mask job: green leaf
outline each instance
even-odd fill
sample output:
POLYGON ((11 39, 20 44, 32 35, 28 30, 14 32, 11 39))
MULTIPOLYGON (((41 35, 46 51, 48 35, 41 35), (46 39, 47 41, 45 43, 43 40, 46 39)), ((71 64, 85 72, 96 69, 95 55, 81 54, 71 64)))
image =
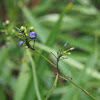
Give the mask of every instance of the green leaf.
POLYGON ((24 62, 22 66, 23 67, 19 75, 16 86, 15 85, 15 89, 14 100, 24 100, 28 86, 29 86, 30 82, 32 76, 31 75, 30 69, 28 64, 24 62))

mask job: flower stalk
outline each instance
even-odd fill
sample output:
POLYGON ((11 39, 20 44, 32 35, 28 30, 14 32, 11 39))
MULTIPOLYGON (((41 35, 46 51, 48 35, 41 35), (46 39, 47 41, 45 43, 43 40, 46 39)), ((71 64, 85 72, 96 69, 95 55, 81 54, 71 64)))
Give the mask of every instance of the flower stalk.
MULTIPOLYGON (((79 86, 70 79, 60 70, 59 71, 65 78, 67 80, 78 88, 84 92, 88 95, 94 100, 96 100, 96 98, 91 94, 84 89, 79 86)), ((58 64, 60 57, 60 55, 57 59, 57 66, 54 64, 49 60, 38 52, 36 49, 32 48, 29 47, 31 46, 28 46, 29 48, 33 50, 43 58, 48 62, 55 67, 58 68, 58 64)), ((58 74, 58 72, 56 73, 58 74)), ((57 69, 57 70, 58 70, 59 69, 57 69)), ((60 76, 60 77, 61 77, 62 76, 60 76)), ((58 76, 59 76, 59 75, 58 75, 58 76)))

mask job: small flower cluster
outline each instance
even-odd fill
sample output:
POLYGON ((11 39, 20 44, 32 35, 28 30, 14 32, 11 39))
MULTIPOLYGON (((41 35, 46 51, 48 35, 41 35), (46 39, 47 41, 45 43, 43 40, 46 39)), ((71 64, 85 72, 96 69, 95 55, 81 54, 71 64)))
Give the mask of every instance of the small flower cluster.
MULTIPOLYGON (((68 51, 71 51, 75 49, 76 48, 72 47, 68 49, 64 51, 63 51, 62 55, 67 54, 68 55, 72 54, 68 51)), ((68 43, 67 41, 64 46, 67 47, 68 43)))
POLYGON ((62 48, 60 48, 57 52, 57 56, 56 56, 51 52, 52 53, 54 57, 57 57, 55 58, 59 61, 60 60, 66 59, 68 58, 64 58, 64 56, 72 54, 68 51, 71 51, 75 49, 74 47, 68 48, 70 49, 66 49, 67 46, 68 46, 68 42, 66 42, 64 46, 65 47, 63 48, 67 50, 60 49, 62 48))
MULTIPOLYGON (((61 50, 59 50, 61 56, 68 55, 72 54, 68 51, 71 51, 75 49, 76 48, 72 47, 68 49, 63 51, 61 50)), ((66 48, 68 46, 68 42, 66 42, 64 46, 66 48)))
MULTIPOLYGON (((29 42, 31 40, 29 39, 34 39, 35 40, 37 36, 36 32, 34 31, 34 27, 32 25, 29 29, 29 32, 30 30, 29 34, 26 34, 27 30, 26 32, 26 28, 27 27, 21 26, 19 30, 21 34, 22 32, 23 36, 25 39, 20 39, 21 41, 17 44, 20 46, 21 46, 26 42, 29 42)), ((27 44, 28 43, 26 43, 26 44, 27 44)))

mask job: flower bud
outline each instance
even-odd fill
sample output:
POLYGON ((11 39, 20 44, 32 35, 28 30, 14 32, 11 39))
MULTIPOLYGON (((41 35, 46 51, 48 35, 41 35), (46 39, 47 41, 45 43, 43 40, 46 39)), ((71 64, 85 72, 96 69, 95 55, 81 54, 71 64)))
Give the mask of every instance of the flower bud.
POLYGON ((66 54, 71 55, 71 53, 69 52, 66 54))
POLYGON ((21 25, 20 29, 23 33, 24 32, 26 31, 26 27, 22 26, 21 25))
POLYGON ((66 54, 66 51, 63 51, 63 54, 66 54))
POLYGON ((29 32, 34 31, 34 27, 32 26, 28 29, 31 31, 29 32))
POLYGON ((20 46, 22 46, 24 42, 22 41, 21 41, 17 44, 20 46))
POLYGON ((67 42, 64 44, 65 48, 68 44, 68 42, 67 42))
POLYGON ((70 50, 74 50, 76 48, 73 47, 71 48, 70 49, 70 50))
POLYGON ((5 23, 7 25, 9 25, 10 21, 8 20, 6 20, 5 23))

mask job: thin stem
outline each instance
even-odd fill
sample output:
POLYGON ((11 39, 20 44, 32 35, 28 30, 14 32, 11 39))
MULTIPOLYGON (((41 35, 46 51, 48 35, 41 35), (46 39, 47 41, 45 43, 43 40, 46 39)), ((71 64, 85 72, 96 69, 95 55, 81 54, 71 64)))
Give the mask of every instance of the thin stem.
POLYGON ((57 58, 52 52, 51 53, 55 58, 57 58))
MULTIPOLYGON (((79 86, 71 80, 60 70, 59 70, 62 75, 70 82, 78 88, 84 92, 88 95, 94 100, 96 100, 96 98, 91 94, 84 89, 79 86)), ((36 49, 31 47, 29 44, 30 43, 26 44, 29 48, 33 50, 37 53, 48 62, 55 67, 58 67, 50 61, 45 57, 39 53, 36 49)))
POLYGON ((59 58, 57 58, 57 69, 58 71, 58 66, 59 58))
POLYGON ((59 75, 59 77, 63 79, 64 80, 68 81, 66 78, 59 75))
POLYGON ((34 51, 40 55, 42 57, 48 62, 52 65, 56 67, 56 65, 54 64, 45 57, 39 53, 35 48, 34 51))
POLYGON ((48 94, 45 98, 44 100, 48 100, 48 99, 52 93, 53 91, 56 87, 57 82, 58 78, 58 73, 57 73, 54 83, 52 87, 52 88, 48 94))
POLYGON ((79 86, 71 80, 66 76, 64 75, 65 74, 60 71, 62 75, 63 74, 66 78, 66 79, 78 88, 80 89, 87 94, 93 99, 96 100, 96 98, 91 94, 84 89, 79 86))
MULTIPOLYGON (((66 79, 78 88, 80 89, 88 95, 93 99, 96 100, 96 98, 91 94, 84 89, 79 86, 71 80, 60 70, 60 73, 65 76, 63 77, 66 77, 66 79)), ((45 57, 39 53, 35 48, 34 51, 40 55, 42 57, 48 62, 52 65, 56 67, 58 67, 50 61, 45 57)))

